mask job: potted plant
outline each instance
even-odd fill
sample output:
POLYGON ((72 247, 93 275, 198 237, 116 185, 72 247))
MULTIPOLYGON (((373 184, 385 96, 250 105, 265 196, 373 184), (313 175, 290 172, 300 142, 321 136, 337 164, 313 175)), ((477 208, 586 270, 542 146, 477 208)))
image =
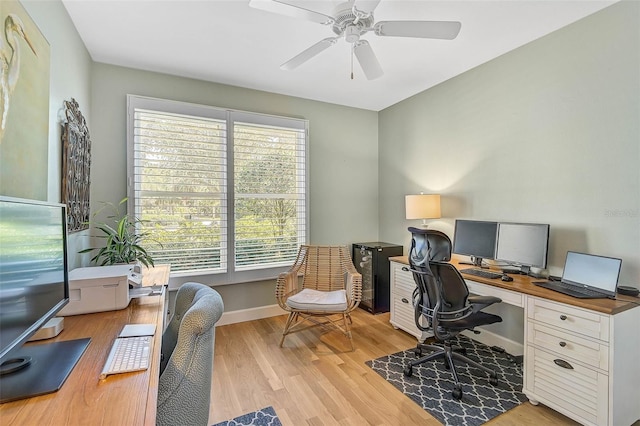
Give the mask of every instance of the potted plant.
POLYGON ((144 222, 136 217, 121 213, 121 206, 128 200, 125 197, 117 206, 112 203, 104 203, 104 206, 94 214, 94 219, 105 208, 110 207, 113 212, 107 216, 108 222, 94 224, 95 228, 103 233, 97 237, 105 239, 105 243, 104 247, 92 247, 79 251, 79 253, 86 253, 98 250, 97 254, 90 261, 102 266, 106 265, 140 263, 146 266, 154 266, 154 260, 140 244, 146 233, 138 233, 136 229, 136 225, 144 222))

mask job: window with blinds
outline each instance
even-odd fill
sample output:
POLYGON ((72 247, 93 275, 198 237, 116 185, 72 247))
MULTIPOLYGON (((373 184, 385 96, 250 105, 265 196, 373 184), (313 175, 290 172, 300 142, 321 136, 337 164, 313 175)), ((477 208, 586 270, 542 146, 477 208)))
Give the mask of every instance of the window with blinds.
POLYGON ((234 282, 272 277, 294 261, 300 244, 306 242, 307 230, 306 149, 307 121, 208 107, 128 95, 129 137, 129 207, 142 222, 140 231, 147 235, 143 244, 157 263, 171 263, 173 273, 185 275, 204 274, 226 274, 226 282, 234 282))

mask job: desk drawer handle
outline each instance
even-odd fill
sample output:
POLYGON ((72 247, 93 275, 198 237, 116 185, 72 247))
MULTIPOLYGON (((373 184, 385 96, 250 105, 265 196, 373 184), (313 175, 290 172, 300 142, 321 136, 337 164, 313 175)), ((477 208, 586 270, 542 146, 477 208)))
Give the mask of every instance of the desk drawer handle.
POLYGON ((402 298, 401 301, 406 304, 410 303, 409 302, 406 298, 402 298))
POLYGON ((564 321, 567 319, 567 316, 565 315, 561 315, 560 318, 563 322, 564 321))
POLYGON ((560 347, 564 347, 563 348, 567 345, 566 342, 562 341, 559 342, 560 347))
POLYGON ((572 365, 566 361, 565 361, 561 359, 555 359, 554 362, 557 365, 563 368, 568 369, 573 369, 572 365))

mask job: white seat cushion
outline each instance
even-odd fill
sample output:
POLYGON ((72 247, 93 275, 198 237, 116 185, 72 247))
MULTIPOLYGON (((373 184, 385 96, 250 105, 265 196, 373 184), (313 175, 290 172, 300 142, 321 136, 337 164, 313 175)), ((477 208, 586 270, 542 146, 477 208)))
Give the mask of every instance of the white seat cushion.
POLYGON ((346 290, 326 291, 321 291, 310 289, 303 289, 303 290, 287 299, 286 304, 290 307, 297 310, 304 310, 328 312, 340 312, 346 310, 347 306, 346 290))

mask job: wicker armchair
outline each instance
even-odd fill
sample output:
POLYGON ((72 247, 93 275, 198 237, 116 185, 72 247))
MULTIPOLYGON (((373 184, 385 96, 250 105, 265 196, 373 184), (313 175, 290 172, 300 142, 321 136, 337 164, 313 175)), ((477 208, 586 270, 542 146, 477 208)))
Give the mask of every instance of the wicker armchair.
POLYGON ((352 351, 354 347, 350 328, 351 320, 350 313, 360 304, 362 293, 362 275, 356 271, 346 247, 342 246, 327 246, 301 245, 295 262, 288 272, 279 274, 276 286, 276 299, 281 308, 289 312, 280 344, 282 348, 286 335, 318 325, 335 327, 349 338, 352 351), (304 320, 312 324, 303 327, 304 320))

